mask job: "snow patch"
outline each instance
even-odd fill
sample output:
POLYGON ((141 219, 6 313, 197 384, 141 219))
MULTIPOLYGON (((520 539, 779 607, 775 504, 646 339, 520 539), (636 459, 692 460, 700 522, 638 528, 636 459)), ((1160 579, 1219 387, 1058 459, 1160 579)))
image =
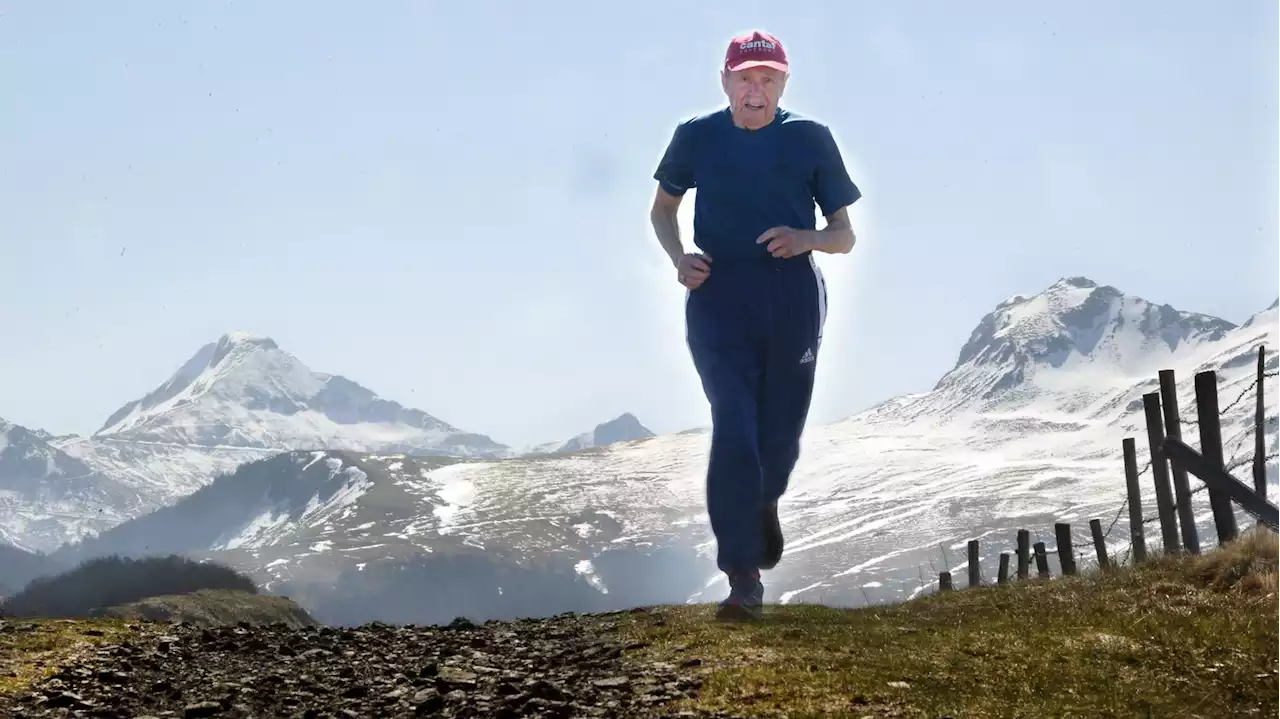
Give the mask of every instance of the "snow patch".
POLYGON ((591 559, 585 559, 575 563, 575 571, 586 579, 589 584, 597 589, 603 594, 608 594, 608 590, 597 574, 591 559))

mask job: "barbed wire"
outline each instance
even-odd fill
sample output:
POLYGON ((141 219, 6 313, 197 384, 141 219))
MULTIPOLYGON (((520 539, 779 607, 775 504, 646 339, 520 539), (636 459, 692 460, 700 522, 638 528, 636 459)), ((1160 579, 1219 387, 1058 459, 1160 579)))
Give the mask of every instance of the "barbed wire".
MULTIPOLYGON (((1235 399, 1224 407, 1220 408, 1217 414, 1219 419, 1236 406, 1252 391, 1258 387, 1262 379, 1280 375, 1280 371, 1264 371, 1260 376, 1256 376, 1240 393, 1235 399)), ((1109 538, 1128 507, 1129 500, 1127 494, 1103 535, 1104 540, 1109 538)), ((1224 470, 1229 473, 1253 461, 1254 457, 1250 454, 1233 460, 1225 465, 1224 470)), ((1199 426, 1199 418, 1179 418, 1180 427, 1194 428, 1199 426)), ((1249 432, 1244 432, 1230 454, 1235 455, 1252 436, 1249 432)), ((1139 480, 1154 466, 1150 457, 1136 476, 1139 480)), ((1207 489, 1207 485, 1200 485, 1187 496, 1193 496, 1207 489)), ((1142 522, 1143 526, 1159 519, 1158 513, 1155 517, 1143 517, 1142 522)), ((1276 459, 1278 454, 1272 453, 1264 457, 1264 462, 1276 459)), ((1175 501, 1173 511, 1177 511, 1178 506, 1175 501)))
MULTIPOLYGON (((1102 564, 1091 531, 1088 537, 1079 536, 1074 525, 1069 532, 1072 545, 1070 554, 1078 569, 1080 564, 1102 564)), ((1217 412, 1219 418, 1233 409, 1266 378, 1280 376, 1280 371, 1265 371, 1246 386, 1236 398, 1217 412)), ((929 559, 934 578, 926 581, 922 566, 918 564, 919 576, 916 582, 918 588, 913 594, 926 592, 930 588, 941 589, 941 579, 934 563, 929 559)), ((1101 537, 1104 546, 1128 507, 1129 500, 1127 494, 1101 537)), ((1043 554, 1046 560, 1052 555, 1057 555, 1061 572, 1062 550, 1055 541, 1053 546, 1049 546, 1036 528, 1031 528, 1037 542, 1044 547, 1043 554)), ((1113 566, 1128 564, 1132 556, 1133 543, 1129 542, 1122 551, 1113 556, 1108 552, 1106 561, 1113 566)), ((1224 463, 1224 470, 1228 473, 1255 461, 1255 454, 1251 452, 1224 463)), ((1027 558, 1029 574, 1039 575, 1038 552, 1031 547, 1027 558)), ((1245 431, 1236 442, 1228 456, 1236 455, 1255 434, 1245 431)), ((991 585, 985 561, 977 567, 979 586, 991 585)), ((1021 579, 1012 560, 1005 580, 1011 582, 1021 579)), ((1179 418, 1180 426, 1191 428, 1199 426, 1198 418, 1179 418)), ((1140 479, 1154 467, 1150 457, 1135 476, 1140 479)), ((1202 484, 1188 493, 1188 500, 1208 489, 1208 485, 1202 484)), ((1263 457, 1263 463, 1280 458, 1280 452, 1271 452, 1263 457)), ((1159 513, 1153 516, 1141 518, 1141 524, 1146 525, 1159 520, 1159 513)), ((954 570, 948 569, 954 583, 959 565, 954 570)), ((1180 506, 1175 500, 1170 511, 1176 513, 1180 506)), ((943 548, 944 563, 951 565, 945 549, 943 548)), ((1013 551, 1011 559, 1020 562, 1021 557, 1013 551)), ((904 586, 909 579, 901 582, 904 586)))

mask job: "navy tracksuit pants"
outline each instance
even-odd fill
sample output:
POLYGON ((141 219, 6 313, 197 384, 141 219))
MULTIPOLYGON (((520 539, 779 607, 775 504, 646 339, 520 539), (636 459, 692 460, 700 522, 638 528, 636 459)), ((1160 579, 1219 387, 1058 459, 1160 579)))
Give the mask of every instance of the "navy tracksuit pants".
POLYGON ((816 361, 825 317, 826 289, 821 273, 809 254, 787 259, 712 260, 710 275, 699 288, 688 293, 686 308, 687 341, 712 412, 712 438, 706 488, 709 519, 717 542, 717 564, 724 572, 755 571, 761 551, 761 512, 766 503, 776 502, 783 495, 799 455, 800 440, 810 406, 816 361))

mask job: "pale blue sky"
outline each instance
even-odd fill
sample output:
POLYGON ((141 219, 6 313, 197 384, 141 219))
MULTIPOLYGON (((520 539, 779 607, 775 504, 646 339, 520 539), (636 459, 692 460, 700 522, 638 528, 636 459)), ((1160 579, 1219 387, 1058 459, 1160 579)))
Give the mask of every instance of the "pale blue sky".
POLYGON ((1085 275, 1154 301, 1242 321, 1277 297, 1277 8, 1275 2, 749 2, 182 2, 10 2, 0 7, 0 417, 56 432, 92 432, 119 406, 162 383, 198 346, 236 328, 270 335, 314 369, 346 375, 381 394, 512 445, 570 435, 627 410, 661 433, 706 423, 705 404, 683 342, 682 294, 647 223, 653 168, 677 120, 721 104, 716 71, 729 35, 758 25, 778 35, 793 57, 793 76, 784 104, 830 123, 864 195, 855 214, 860 240, 852 255, 822 258, 832 298, 813 420, 830 421, 897 393, 927 389, 948 368, 979 319, 1008 295, 1037 292, 1064 275, 1085 275))

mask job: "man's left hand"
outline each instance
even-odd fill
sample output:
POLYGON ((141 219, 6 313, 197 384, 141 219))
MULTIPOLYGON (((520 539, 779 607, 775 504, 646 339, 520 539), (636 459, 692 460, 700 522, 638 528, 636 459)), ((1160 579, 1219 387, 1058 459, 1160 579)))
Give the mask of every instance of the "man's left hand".
POLYGON ((778 258, 789 258, 813 250, 816 244, 811 231, 802 230, 786 227, 774 227, 763 233, 757 240, 757 244, 768 243, 766 248, 769 253, 778 258))

